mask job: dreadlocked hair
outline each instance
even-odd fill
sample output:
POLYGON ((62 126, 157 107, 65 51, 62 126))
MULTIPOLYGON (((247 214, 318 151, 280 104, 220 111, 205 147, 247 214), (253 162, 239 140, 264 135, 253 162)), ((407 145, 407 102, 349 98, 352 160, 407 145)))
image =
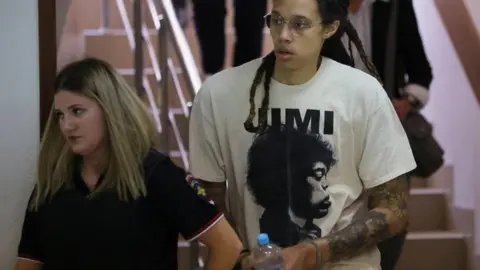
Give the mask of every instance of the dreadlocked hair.
POLYGON ((270 52, 267 56, 264 57, 262 63, 258 69, 256 73, 252 84, 250 90, 250 95, 249 99, 250 107, 249 115, 247 119, 244 124, 246 130, 250 132, 256 133, 266 128, 268 108, 269 97, 270 89, 270 84, 274 69, 275 61, 275 56, 274 52, 270 52), (253 123, 254 118, 256 113, 255 98, 256 94, 256 90, 262 81, 263 77, 265 77, 263 81, 265 94, 259 112, 259 126, 255 127, 253 123))
MULTIPOLYGON (((370 74, 371 75, 377 79, 381 84, 382 82, 381 78, 375 66, 368 58, 366 54, 365 50, 356 30, 352 24, 349 20, 346 20, 345 31, 349 38, 349 50, 352 57, 353 58, 352 50, 351 47, 351 43, 353 42, 358 51, 363 63, 364 63, 368 70, 370 74)), ((353 64, 354 66, 354 61, 353 64)))
MULTIPOLYGON (((360 57, 367 68, 370 74, 374 77, 381 83, 381 79, 375 66, 368 58, 362 43, 355 28, 348 19, 348 14, 349 0, 316 0, 318 5, 319 11, 323 19, 323 24, 329 24, 337 21, 341 22, 339 28, 335 34, 324 42, 319 58, 326 57, 346 65, 354 67, 354 63, 351 45, 353 43, 359 53, 360 57), (349 40, 349 54, 344 46, 341 39, 345 33, 349 40)), ((262 62, 256 73, 250 89, 250 96, 249 98, 250 108, 248 117, 244 124, 245 129, 249 132, 255 133, 262 132, 267 126, 268 111, 271 79, 272 78, 276 59, 273 51, 263 58, 262 62), (259 111, 258 126, 254 125, 253 121, 255 117, 256 113, 255 99, 257 87, 262 83, 262 79, 265 93, 259 111)))

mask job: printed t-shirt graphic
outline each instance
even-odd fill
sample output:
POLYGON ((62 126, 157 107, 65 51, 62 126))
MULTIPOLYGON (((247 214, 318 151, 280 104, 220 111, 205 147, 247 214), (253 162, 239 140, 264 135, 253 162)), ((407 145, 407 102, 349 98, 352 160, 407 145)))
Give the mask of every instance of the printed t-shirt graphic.
POLYGON ((256 203, 265 209, 259 220, 260 231, 268 234, 272 242, 283 247, 292 246, 307 238, 313 239, 322 238, 321 221, 328 213, 331 203, 327 190, 328 186, 327 173, 335 163, 333 150, 329 143, 319 134, 312 133, 294 128, 282 126, 283 127, 271 127, 256 135, 248 154, 247 185, 256 203))

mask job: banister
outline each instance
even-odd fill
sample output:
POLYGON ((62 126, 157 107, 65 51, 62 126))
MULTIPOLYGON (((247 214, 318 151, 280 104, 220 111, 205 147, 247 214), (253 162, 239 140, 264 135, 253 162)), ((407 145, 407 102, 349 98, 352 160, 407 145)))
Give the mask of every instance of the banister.
POLYGON ((143 82, 144 73, 143 52, 142 39, 143 35, 142 30, 142 21, 143 23, 142 14, 142 0, 134 0, 133 3, 134 19, 135 17, 134 24, 134 37, 136 45, 134 49, 134 55, 135 77, 135 84, 137 91, 139 95, 144 92, 145 86, 143 82))
MULTIPOLYGON (((131 50, 135 50, 137 43, 135 39, 135 34, 132 28, 132 26, 129 20, 127 11, 123 0, 116 0, 116 5, 118 9, 127 37, 131 50)), ((154 101, 154 96, 151 88, 146 77, 143 73, 143 66, 142 68, 142 76, 141 81, 142 85, 140 86, 146 93, 148 97, 149 101, 149 105, 152 112, 153 117, 157 127, 157 131, 160 132, 162 131, 161 121, 159 116, 158 109, 154 101)), ((138 92, 141 89, 137 89, 138 92)))
MULTIPOLYGON (((168 23, 166 25, 169 31, 173 37, 172 42, 177 53, 180 58, 180 62, 181 68, 185 71, 187 78, 188 85, 191 96, 194 97, 199 90, 201 85, 201 80, 194 57, 193 56, 189 45, 185 36, 182 28, 176 17, 173 5, 171 0, 158 0, 158 3, 163 13, 163 18, 160 18, 155 8, 150 9, 154 18, 164 19, 168 20, 168 23)), ((152 0, 147 0, 147 4, 149 2, 153 3, 152 0)))
POLYGON ((457 53, 460 61, 463 66, 468 79, 479 103, 480 103, 480 31, 477 27, 470 12, 468 10, 468 6, 465 0, 434 0, 441 18, 457 53))

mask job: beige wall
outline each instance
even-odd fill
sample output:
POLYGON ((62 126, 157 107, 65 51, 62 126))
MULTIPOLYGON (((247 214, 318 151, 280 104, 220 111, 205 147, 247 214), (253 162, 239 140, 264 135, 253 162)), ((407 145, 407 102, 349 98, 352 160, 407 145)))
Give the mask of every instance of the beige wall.
POLYGON ((34 183, 34 172, 39 136, 39 85, 38 42, 38 28, 37 1, 27 0, 16 0, 14 1, 0 1, 0 80, 1 84, 0 95, 0 200, 0 269, 5 270, 13 269, 19 237, 28 198, 34 183))
POLYGON ((480 32, 480 0, 465 0, 465 2, 467 5, 469 9, 471 15, 479 30, 479 34, 480 32))
MULTIPOLYGON (((450 38, 443 24, 437 9, 433 0, 414 0, 416 10, 420 28, 424 41, 427 53, 433 67, 434 75, 434 80, 431 87, 431 99, 424 111, 425 115, 434 123, 436 136, 446 151, 447 162, 454 166, 453 202, 455 207, 472 213, 475 217, 475 245, 476 253, 480 255, 480 120, 480 107, 472 88, 450 38)), ((469 3, 470 13, 480 19, 480 2, 476 0, 464 0, 469 3)))

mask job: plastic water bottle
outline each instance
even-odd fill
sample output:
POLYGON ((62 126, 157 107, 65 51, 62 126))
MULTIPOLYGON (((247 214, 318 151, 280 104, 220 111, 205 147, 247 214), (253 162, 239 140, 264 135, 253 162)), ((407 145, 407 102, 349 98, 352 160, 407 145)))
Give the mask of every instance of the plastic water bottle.
POLYGON ((264 233, 262 233, 257 236, 257 240, 258 248, 253 249, 252 253, 253 257, 254 267, 255 270, 283 270, 283 259, 282 252, 281 248, 274 244, 270 243, 268 235, 264 233))

